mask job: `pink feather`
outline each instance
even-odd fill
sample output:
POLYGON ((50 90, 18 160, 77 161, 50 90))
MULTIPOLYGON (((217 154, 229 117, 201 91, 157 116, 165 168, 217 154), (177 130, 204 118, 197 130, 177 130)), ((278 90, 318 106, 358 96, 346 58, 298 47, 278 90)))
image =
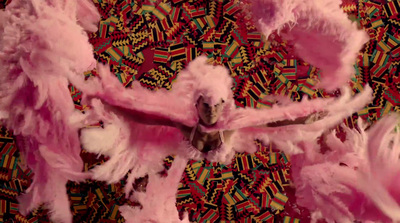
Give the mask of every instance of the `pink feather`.
POLYGON ((79 123, 72 122, 77 116, 68 87, 69 81, 83 77, 82 72, 92 68, 95 63, 93 56, 93 50, 83 29, 76 22, 76 1, 70 1, 14 0, 8 5, 6 10, 0 12, 0 75, 0 100, 1 122, 15 132, 17 146, 27 161, 27 165, 35 172, 33 182, 24 195, 19 198, 21 212, 25 214, 37 207, 40 203, 45 203, 50 210, 52 220, 56 222, 72 222, 72 215, 69 210, 69 202, 67 197, 65 184, 70 180, 78 181, 88 178, 88 174, 82 173, 83 163, 80 157, 80 144, 78 135, 79 123))
POLYGON ((182 220, 179 219, 179 215, 175 204, 177 191, 182 174, 186 166, 188 160, 179 156, 176 156, 172 165, 168 172, 168 177, 163 177, 153 174, 149 176, 149 182, 146 189, 146 192, 135 192, 132 198, 137 201, 142 205, 142 208, 125 206, 121 206, 120 210, 127 223, 142 222, 152 222, 157 223, 161 222, 176 223, 182 223, 186 222, 189 223, 187 216, 182 220))
POLYGON ((92 116, 105 121, 105 129, 83 129, 81 138, 84 148, 92 152, 108 155, 110 159, 104 164, 95 168, 92 173, 95 179, 104 180, 110 183, 118 181, 131 171, 125 191, 127 196, 132 189, 131 184, 134 179, 148 174, 152 176, 162 169, 162 159, 168 155, 179 155, 186 158, 202 159, 206 158, 212 161, 221 161, 225 162, 230 161, 234 152, 233 148, 237 151, 251 151, 243 141, 251 143, 257 138, 273 138, 275 142, 282 142, 289 143, 294 145, 305 140, 314 140, 325 130, 334 126, 353 113, 363 108, 372 98, 371 90, 368 86, 360 95, 352 97, 350 90, 346 89, 341 97, 334 99, 307 100, 300 103, 286 104, 269 109, 235 109, 231 88, 233 81, 224 67, 216 68, 206 64, 205 57, 199 57, 184 69, 170 91, 160 90, 150 91, 137 84, 131 89, 125 89, 107 67, 99 66, 100 79, 91 79, 87 84, 92 84, 85 90, 93 106, 92 116), (238 130, 241 135, 224 145, 223 149, 210 152, 206 157, 194 148, 177 128, 170 125, 170 121, 193 127, 197 126, 198 119, 195 104, 200 95, 204 96, 212 103, 225 99, 223 115, 214 127, 204 129, 208 131, 229 130, 238 130), (319 111, 329 111, 329 115, 325 119, 310 125, 300 125, 288 128, 268 129, 253 126, 265 124, 275 121, 300 117, 319 111), (137 116, 146 118, 151 121, 157 120, 166 123, 166 126, 144 124, 137 120, 137 116), (105 144, 100 139, 110 135, 112 131, 116 131, 113 143, 105 144), (246 137, 242 137, 243 130, 250 128, 246 137))
POLYGON ((98 24, 100 20, 100 15, 97 9, 93 3, 89 0, 80 0, 78 1, 77 2, 78 6, 77 7, 77 16, 78 24, 86 30, 86 31, 91 32, 96 32, 98 28, 98 24))
MULTIPOLYGON (((233 106, 233 100, 231 88, 232 80, 226 68, 208 64, 206 56, 199 56, 180 73, 178 81, 173 85, 173 89, 169 91, 162 89, 151 91, 140 86, 138 82, 133 83, 133 89, 126 89, 119 83, 117 78, 110 72, 108 67, 99 65, 98 70, 101 79, 91 79, 86 83, 79 83, 86 86, 83 90, 93 107, 90 116, 103 120, 106 129, 83 129, 81 133, 81 140, 84 148, 91 152, 107 155, 111 158, 104 164, 95 168, 93 172, 93 177, 98 180, 104 180, 110 183, 117 182, 131 169, 131 173, 128 180, 131 181, 146 174, 154 174, 161 170, 163 157, 170 155, 180 155, 184 157, 195 159, 203 159, 204 155, 192 146, 179 130, 170 123, 177 123, 191 127, 196 127, 198 120, 197 110, 195 104, 200 95, 207 98, 210 103, 217 103, 223 98, 229 106, 233 106), (117 133, 110 144, 104 144, 100 139, 112 134, 108 131, 116 131, 117 133), (157 122, 159 126, 140 123, 137 117, 141 117, 149 121, 157 122), (167 126, 161 126, 160 122, 167 126)), ((229 160, 232 155, 231 150, 225 150, 210 154, 208 158, 214 161, 229 160)), ((129 186, 125 190, 128 195, 132 187, 129 186)))
MULTIPOLYGON (((292 103, 286 106, 278 106, 274 109, 264 109, 267 111, 257 111, 247 110, 241 111, 243 115, 242 120, 246 120, 241 123, 247 123, 268 118, 282 120, 286 116, 287 118, 304 116, 310 114, 310 107, 311 111, 323 111, 327 112, 327 116, 322 119, 310 124, 301 124, 278 127, 268 127, 262 126, 244 127, 238 130, 239 137, 233 137, 232 142, 234 150, 240 152, 247 152, 251 153, 256 151, 257 147, 253 142, 254 138, 260 140, 265 144, 272 142, 276 144, 283 151, 288 154, 294 154, 303 152, 296 144, 304 141, 316 141, 319 136, 324 132, 335 127, 352 114, 364 108, 372 99, 372 89, 367 85, 362 93, 352 97, 349 88, 343 89, 343 93, 341 97, 327 101, 326 99, 318 100, 314 100, 298 103, 292 103), (314 108, 319 108, 316 110, 312 110, 314 108)), ((234 124, 234 122, 229 122, 228 126, 234 124)))
MULTIPOLYGON (((124 176, 129 170, 140 169, 139 173, 131 176, 131 182, 136 177, 142 176, 146 173, 155 173, 161 165, 163 156, 178 154, 196 159, 206 158, 211 161, 229 163, 234 155, 233 147, 237 151, 254 151, 247 144, 258 138, 272 137, 285 142, 297 142, 302 140, 303 132, 309 134, 308 139, 314 139, 326 129, 339 123, 343 119, 365 106, 371 99, 371 90, 367 87, 365 91, 353 99, 349 92, 338 99, 321 99, 301 102, 275 107, 271 109, 236 109, 233 102, 233 97, 231 89, 232 81, 225 67, 208 65, 205 57, 198 57, 187 66, 180 74, 171 91, 162 90, 150 91, 137 84, 131 89, 125 89, 107 67, 99 66, 100 79, 93 79, 91 87, 87 91, 92 103, 93 111, 92 115, 105 122, 106 129, 83 129, 81 141, 84 147, 89 151, 110 156, 110 160, 93 170, 95 179, 104 180, 110 183, 116 182, 124 176), (313 112, 326 110, 332 113, 325 121, 308 126, 299 126, 293 129, 267 130, 256 128, 244 137, 233 137, 232 142, 225 142, 224 146, 217 150, 210 152, 205 156, 195 149, 175 126, 178 123, 193 128, 197 125, 198 119, 195 103, 201 94, 210 101, 216 102, 225 99, 223 115, 213 128, 203 128, 207 131, 234 130, 258 126, 274 121, 295 118, 305 116, 313 112), (118 131, 112 143, 106 146, 100 139, 112 133, 107 130, 118 131), (142 123, 137 118, 138 116, 150 121, 158 120, 154 124, 142 123), (293 139, 293 133, 300 135, 293 139), (120 158, 125 162, 119 162, 120 158), (328 126, 323 126, 328 122, 328 126)), ((130 188, 126 188, 126 192, 130 192, 130 188)))
MULTIPOLYGON (((142 177, 147 174, 155 174, 163 170, 163 159, 169 155, 178 155, 189 158, 196 159, 203 158, 198 151, 191 147, 190 143, 185 141, 181 132, 176 128, 165 126, 147 125, 136 122, 130 118, 127 114, 116 114, 99 104, 101 102, 96 100, 92 103, 98 118, 102 119, 104 123, 104 129, 92 128, 82 129, 81 134, 81 141, 84 149, 94 153, 103 154, 111 158, 104 164, 99 166, 92 170, 94 179, 106 181, 110 183, 114 183, 118 181, 131 171, 128 181, 132 182, 137 178, 142 177), (106 139, 109 143, 104 143, 102 139, 106 139)), ((127 184, 125 191, 128 196, 132 188, 131 184, 127 184)))
POLYGON ((287 25, 292 25, 297 21, 293 12, 294 10, 302 0, 243 0, 242 3, 244 13, 247 13, 254 22, 258 29, 260 31, 267 37, 276 30, 280 31, 282 29, 287 25))
POLYGON ((346 84, 355 71, 353 66, 356 61, 357 55, 363 46, 369 39, 368 35, 362 30, 358 30, 356 24, 352 23, 340 7, 341 1, 337 0, 312 0, 308 1, 302 0, 285 0, 281 1, 273 0, 256 0, 251 2, 251 13, 259 29, 267 37, 275 30, 281 31, 282 37, 293 42, 297 55, 304 60, 321 69, 321 81, 317 87, 323 88, 327 90, 334 90, 346 84))
POLYGON ((389 116, 376 123, 370 130, 364 131, 362 127, 361 131, 346 129, 347 140, 343 142, 336 138, 333 133, 328 136, 327 141, 330 150, 322 155, 320 147, 317 143, 303 143, 304 154, 292 156, 293 170, 293 180, 297 190, 296 194, 298 203, 321 215, 325 219, 338 222, 355 221, 353 220, 387 222, 400 221, 400 191, 398 186, 400 174, 400 164, 399 159, 400 151, 400 135, 392 131, 398 120, 398 116, 389 116))

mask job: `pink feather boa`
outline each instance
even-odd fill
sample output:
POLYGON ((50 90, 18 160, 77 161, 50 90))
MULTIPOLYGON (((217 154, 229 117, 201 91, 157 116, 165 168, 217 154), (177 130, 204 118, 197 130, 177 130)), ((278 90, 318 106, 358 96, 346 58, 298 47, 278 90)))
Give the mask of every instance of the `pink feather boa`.
POLYGON ((82 72, 92 69, 96 62, 93 56, 93 49, 83 28, 77 24, 77 7, 84 6, 91 9, 84 19, 80 19, 81 24, 90 30, 94 30, 94 24, 100 18, 95 8, 87 1, 77 1, 54 0, 14 0, 4 11, 0 11, 0 90, 0 118, 3 124, 15 132, 17 145, 23 155, 27 160, 27 164, 35 173, 33 182, 26 192, 19 199, 21 213, 25 214, 37 207, 42 203, 46 203, 51 212, 51 220, 58 222, 73 222, 65 185, 68 180, 78 181, 87 178, 88 174, 82 173, 83 163, 80 157, 80 143, 78 135, 79 124, 82 114, 75 111, 73 102, 67 85, 75 79, 83 78, 82 72))

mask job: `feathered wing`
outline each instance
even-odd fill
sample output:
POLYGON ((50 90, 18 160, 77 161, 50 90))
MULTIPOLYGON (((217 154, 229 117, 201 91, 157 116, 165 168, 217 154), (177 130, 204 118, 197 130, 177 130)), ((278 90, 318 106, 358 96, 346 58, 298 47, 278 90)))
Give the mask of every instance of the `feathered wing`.
POLYGON ((296 54, 305 61, 321 69, 321 81, 317 87, 329 90, 334 90, 346 84, 354 73, 354 67, 358 53, 369 39, 366 32, 357 28, 357 24, 350 21, 347 16, 340 7, 341 1, 335 0, 328 0, 324 1, 316 0, 311 0, 297 6, 293 12, 296 18, 296 23, 293 27, 282 32, 281 34, 284 38, 292 41, 296 50, 296 54))
POLYGON ((222 66, 215 66, 208 64, 206 56, 199 56, 188 64, 179 74, 177 81, 173 84, 171 90, 161 89, 151 91, 141 86, 139 82, 133 82, 132 88, 124 88, 119 82, 115 75, 111 73, 109 67, 104 65, 98 65, 98 71, 101 78, 89 80, 87 83, 80 83, 83 87, 86 98, 95 98, 100 99, 103 103, 113 107, 125 114, 129 114, 138 121, 147 121, 148 124, 174 126, 175 124, 193 127, 198 123, 198 117, 195 105, 200 96, 206 97, 209 102, 213 104, 218 103, 223 99, 227 99, 231 92, 232 79, 229 75, 228 70, 222 66))
POLYGON ((26 159, 27 164, 35 173, 33 182, 24 195, 19 197, 20 205, 20 211, 25 214, 35 208, 41 203, 45 203, 50 210, 52 220, 56 222, 72 222, 65 185, 68 180, 78 181, 87 178, 87 174, 82 173, 83 163, 80 157, 80 146, 78 134, 79 126, 74 119, 82 114, 76 114, 68 87, 70 77, 83 77, 82 73, 96 63, 92 53, 92 48, 84 31, 76 22, 76 1, 48 1, 34 0, 30 1, 20 0, 15 0, 8 5, 5 11, 0 11, 1 16, 0 25, 0 100, 1 123, 13 130, 16 137, 16 143, 21 152, 26 159))
MULTIPOLYGON (((177 123, 182 125, 193 126, 196 124, 197 120, 196 114, 194 110, 194 105, 189 91, 184 91, 160 89, 152 91, 141 86, 139 82, 133 82, 132 88, 124 88, 115 75, 110 72, 108 66, 98 64, 98 72, 100 75, 100 79, 89 80, 88 83, 83 83, 85 86, 84 91, 85 95, 83 96, 89 99, 95 98, 101 100, 103 104, 115 108, 116 112, 124 113, 124 115, 129 115, 137 121, 142 121, 146 124, 155 125, 161 125, 172 126, 177 123)), ((183 71, 180 75, 184 75, 183 71)))
POLYGON ((328 152, 322 153, 318 144, 310 142, 302 145, 303 153, 291 157, 293 168, 293 182, 297 189, 296 193, 298 204, 308 207, 312 211, 320 213, 322 218, 340 222, 351 222, 355 220, 378 222, 395 222, 400 220, 400 191, 398 187, 400 173, 399 169, 400 163, 399 158, 400 150, 399 143, 400 139, 399 134, 393 132, 393 127, 399 122, 398 115, 382 118, 367 132, 361 126, 359 131, 346 128, 346 140, 343 142, 336 137, 334 132, 327 136, 326 142, 329 148, 328 152))
POLYGON ((294 102, 289 104, 281 105, 282 106, 276 105, 269 109, 261 109, 247 108, 243 109, 239 108, 232 108, 226 113, 227 117, 226 117, 214 127, 206 128, 204 129, 208 131, 221 130, 235 130, 252 127, 262 127, 269 123, 284 120, 293 120, 300 117, 304 117, 316 112, 329 112, 328 117, 337 117, 337 119, 346 117, 361 109, 372 100, 372 89, 367 85, 364 90, 364 91, 352 97, 350 88, 343 88, 343 94, 339 98, 317 99, 310 100, 306 99, 298 103, 294 102))
POLYGON ((149 182, 146 188, 146 192, 134 192, 132 198, 141 204, 143 208, 132 207, 125 205, 120 208, 121 213, 127 222, 188 222, 187 217, 181 221, 175 205, 178 185, 187 162, 191 158, 199 157, 201 153, 190 146, 189 143, 183 141, 184 137, 178 129, 166 126, 147 125, 136 122, 122 113, 116 114, 104 107, 100 104, 96 104, 94 112, 104 121, 104 129, 100 128, 89 128, 81 130, 81 140, 83 148, 90 152, 107 155, 110 158, 103 164, 94 168, 92 172, 93 179, 105 181, 109 183, 114 183, 125 177, 129 173, 126 185, 124 189, 127 198, 133 189, 133 184, 137 178, 149 175, 149 182), (169 155, 176 155, 167 177, 161 177, 159 173, 164 170, 163 162, 164 158, 169 155))
POLYGON ((364 108, 372 99, 372 89, 367 86, 362 93, 352 97, 348 88, 341 97, 335 100, 324 101, 324 99, 316 101, 316 105, 313 105, 313 100, 303 103, 294 103, 278 109, 264 109, 260 110, 250 109, 241 111, 237 109, 241 116, 237 119, 229 122, 228 127, 232 128, 238 128, 238 134, 241 137, 234 137, 234 149, 242 152, 244 147, 246 151, 252 152, 256 148, 252 141, 258 139, 266 143, 273 142, 290 154, 301 152, 295 144, 302 141, 314 140, 318 137, 325 131, 336 126, 346 118, 350 116, 354 113, 364 108), (310 124, 305 124, 291 125, 279 127, 264 127, 259 125, 268 122, 285 119, 293 117, 295 118, 308 115, 312 112, 317 112, 322 111, 328 112, 326 116, 322 119, 310 124))
POLYGON ((132 184, 136 178, 142 177, 148 174, 155 174, 164 170, 163 163, 164 158, 170 155, 179 155, 193 159, 201 159, 201 153, 192 147, 184 140, 184 136, 177 128, 166 126, 143 124, 132 120, 129 113, 113 112, 116 110, 110 110, 102 104, 97 98, 94 102, 93 111, 97 117, 104 121, 104 128, 87 128, 81 130, 81 141, 83 148, 90 152, 102 154, 110 158, 103 164, 94 168, 92 171, 94 179, 113 183, 117 182, 130 172, 125 190, 127 196, 132 189, 132 184))
MULTIPOLYGON (((124 177, 127 172, 131 171, 128 181, 133 182, 135 178, 141 177, 145 174, 153 174, 160 170, 163 158, 169 155, 179 154, 194 159, 201 159, 205 156, 189 144, 177 126, 195 127, 199 121, 195 104, 200 96, 206 97, 211 103, 220 102, 222 98, 226 99, 231 92, 230 88, 232 81, 225 67, 208 64, 206 56, 199 56, 179 73, 179 78, 169 91, 162 89, 151 91, 141 86, 138 82, 134 82, 132 89, 125 89, 113 74, 109 70, 107 66, 98 65, 99 79, 94 78, 81 85, 86 85, 84 93, 91 102, 92 108, 92 116, 101 119, 105 122, 105 129, 83 129, 81 138, 84 148, 91 152, 107 155, 111 158, 103 165, 97 167, 93 170, 95 179, 102 180, 112 183, 124 177), (114 137, 113 143, 98 145, 99 139, 111 134, 107 131, 118 131, 120 135, 112 133, 114 137), (121 158, 125 162, 120 162, 121 158), (211 77, 213 81, 209 82, 211 77)), ((126 189, 127 195, 131 189, 129 182, 126 189)))
POLYGON ((341 1, 337 0, 312 0, 308 1, 300 0, 256 0, 250 2, 250 14, 261 32, 268 37, 274 30, 278 30, 282 37, 293 42, 296 52, 299 57, 322 70, 321 78, 321 82, 318 87, 328 90, 334 90, 344 85, 350 78, 354 71, 353 65, 355 64, 358 52, 369 39, 368 35, 363 31, 357 29, 357 25, 349 20, 346 15, 340 7, 341 1))

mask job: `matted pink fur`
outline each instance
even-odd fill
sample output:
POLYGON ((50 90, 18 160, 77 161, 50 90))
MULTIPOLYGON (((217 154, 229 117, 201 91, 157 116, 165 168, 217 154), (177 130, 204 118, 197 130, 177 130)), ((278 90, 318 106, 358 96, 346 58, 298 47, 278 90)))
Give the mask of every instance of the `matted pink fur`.
POLYGON ((341 0, 254 0, 246 4, 250 4, 251 13, 260 31, 264 33, 267 37, 275 30, 281 31, 280 33, 285 40, 290 40, 294 45, 297 54, 300 58, 321 69, 321 81, 317 87, 329 90, 334 90, 346 84, 355 72, 353 65, 355 64, 358 53, 369 38, 366 32, 358 29, 356 24, 351 22, 340 7, 341 0))
MULTIPOLYGON (((74 105, 68 87, 69 81, 74 79, 83 78, 82 73, 93 68, 96 62, 93 56, 93 49, 83 28, 77 24, 77 2, 61 0, 13 0, 7 7, 5 11, 0 11, 0 90, 0 105, 1 123, 13 130, 16 137, 17 146, 25 158, 28 166, 34 173, 33 182, 24 194, 18 198, 20 204, 19 211, 25 214, 44 203, 50 210, 51 220, 55 222, 72 222, 72 216, 66 191, 66 184, 68 180, 79 181, 89 177, 89 174, 82 173, 83 163, 80 157, 80 144, 78 134, 82 114, 74 110, 74 105)), ((94 31, 93 25, 98 14, 93 11, 94 6, 85 3, 86 9, 92 7, 90 13, 86 15, 92 19, 86 26, 94 31)), ((81 23, 86 23, 86 19, 81 19, 81 23)), ((84 3, 80 1, 79 6, 84 3)))
POLYGON ((400 191, 399 187, 400 167, 399 157, 400 153, 400 135, 392 130, 399 121, 398 115, 392 115, 384 118, 376 123, 370 130, 366 131, 360 125, 360 132, 345 127, 347 140, 343 142, 336 137, 334 132, 328 135, 326 142, 330 150, 324 153, 320 152, 320 146, 314 142, 303 143, 301 147, 305 153, 292 156, 293 181, 296 188, 297 203, 314 211, 315 223, 318 217, 329 221, 344 222, 351 222, 355 220, 377 222, 395 222, 400 220, 400 191))

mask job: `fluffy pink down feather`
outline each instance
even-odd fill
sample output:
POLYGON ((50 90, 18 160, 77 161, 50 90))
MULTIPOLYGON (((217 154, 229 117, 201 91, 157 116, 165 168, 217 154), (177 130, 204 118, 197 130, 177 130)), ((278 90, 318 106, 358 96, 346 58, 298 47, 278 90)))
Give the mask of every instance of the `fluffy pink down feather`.
POLYGON ((260 30, 268 37, 273 30, 282 30, 281 35, 286 39, 292 41, 295 47, 297 55, 304 60, 321 69, 321 81, 318 86, 327 90, 334 90, 346 84, 354 73, 354 65, 359 51, 369 39, 368 35, 362 30, 358 30, 356 24, 351 22, 340 7, 341 1, 337 0, 256 0, 251 2, 251 14, 256 22, 260 30))
POLYGON ((110 183, 118 182, 122 178, 131 170, 125 191, 128 196, 132 188, 132 183, 137 178, 158 173, 163 170, 163 159, 169 155, 179 155, 183 157, 194 159, 200 159, 204 158, 201 153, 192 147, 189 142, 185 141, 183 135, 179 129, 169 126, 170 120, 190 126, 195 126, 197 122, 195 107, 193 103, 193 91, 183 90, 181 94, 176 91, 168 91, 161 89, 157 91, 151 91, 142 87, 138 82, 134 83, 133 89, 125 89, 107 67, 99 65, 98 71, 101 78, 100 82, 96 79, 91 80, 87 92, 93 109, 89 115, 104 122, 104 128, 87 128, 81 130, 81 144, 88 151, 110 157, 108 161, 92 170, 94 179, 106 181, 110 183), (137 115, 149 121, 165 122, 166 124, 153 125, 148 123, 144 124, 137 120, 137 115))
MULTIPOLYGON (((183 141, 184 137, 178 129, 166 126, 145 125, 134 121, 124 115, 115 114, 111 111, 106 109, 99 101, 94 101, 93 104, 95 108, 96 116, 102 119, 104 123, 104 129, 100 128, 92 128, 82 129, 81 134, 81 141, 83 148, 91 152, 99 154, 103 154, 110 157, 108 161, 92 170, 94 179, 106 181, 110 183, 118 182, 122 178, 131 170, 128 181, 133 183, 136 178, 142 177, 148 174, 155 174, 163 170, 163 159, 169 155, 181 155, 181 156, 194 159, 199 158, 199 152, 191 148, 190 144, 183 141)), ((128 195, 132 188, 132 184, 127 182, 126 193, 128 195)))
POLYGON ((20 205, 19 209, 24 215, 44 202, 50 210, 51 220, 57 222, 73 222, 65 185, 68 180, 82 180, 89 175, 82 173, 83 163, 80 157, 80 144, 78 134, 79 124, 82 114, 75 111, 68 87, 69 80, 83 77, 82 73, 92 68, 95 63, 93 56, 93 50, 83 29, 76 22, 76 1, 55 0, 51 1, 35 0, 14 0, 7 7, 5 11, 0 11, 0 90, 0 117, 2 124, 14 131, 17 145, 26 160, 28 166, 35 172, 33 182, 26 192, 19 197, 20 205))
POLYGON ((360 125, 360 131, 346 128, 346 139, 343 143, 332 133, 326 136, 326 143, 329 148, 327 152, 322 153, 319 145, 313 142, 303 143, 302 148, 305 153, 292 156, 292 176, 296 191, 297 200, 298 204, 308 208, 314 212, 314 223, 319 218, 323 218, 329 221, 344 222, 352 222, 356 220, 364 222, 396 222, 400 220, 400 190, 399 186, 400 172, 400 135, 392 130, 399 120, 396 114, 384 118, 376 123, 372 128, 367 131, 360 125))
POLYGON ((178 79, 173 85, 172 90, 160 89, 151 91, 141 86, 138 82, 134 82, 131 89, 124 88, 115 76, 110 72, 108 66, 99 65, 98 70, 100 75, 100 79, 91 79, 86 83, 79 84, 84 86, 85 97, 92 98, 97 98, 110 105, 137 111, 136 115, 144 115, 142 114, 152 115, 152 118, 163 118, 189 126, 195 126, 198 121, 197 111, 195 104, 200 96, 206 97, 210 104, 214 104, 218 103, 223 99, 231 106, 225 106, 230 109, 233 104, 233 97, 231 89, 232 85, 232 80, 227 69, 222 66, 215 66, 208 64, 206 56, 199 56, 180 72, 178 79))
MULTIPOLYGON (((338 125, 346 118, 350 116, 354 113, 364 108, 372 99, 372 89, 367 85, 362 92, 352 97, 350 88, 344 88, 342 96, 332 101, 316 101, 312 104, 314 100, 298 103, 293 103, 280 109, 270 109, 270 117, 289 115, 286 117, 289 119, 294 115, 292 111, 298 112, 297 117, 303 115, 309 114, 310 106, 318 111, 323 111, 327 113, 324 118, 315 122, 308 124, 301 124, 278 127, 264 127, 260 126, 244 127, 237 131, 240 136, 232 139, 233 147, 235 151, 241 152, 245 151, 250 153, 255 152, 257 147, 253 144, 250 144, 251 140, 258 139, 266 144, 273 142, 283 151, 288 154, 294 154, 303 152, 298 146, 298 142, 309 141, 316 141, 319 136, 324 132, 338 125), (292 110, 286 108, 292 108, 292 110)), ((241 118, 244 122, 252 122, 258 116, 253 110, 244 110, 241 115, 248 114, 241 118)), ((258 115, 262 115, 260 111, 258 115)))
POLYGON ((187 213, 182 220, 179 219, 179 215, 176 206, 176 196, 181 177, 187 163, 188 159, 180 156, 176 156, 172 165, 168 172, 168 176, 163 177, 153 174, 149 176, 149 182, 146 189, 146 192, 135 192, 131 199, 139 202, 142 206, 142 208, 137 207, 123 206, 120 209, 121 213, 125 219, 127 223, 145 222, 162 223, 160 222, 177 223, 189 223, 187 213))

